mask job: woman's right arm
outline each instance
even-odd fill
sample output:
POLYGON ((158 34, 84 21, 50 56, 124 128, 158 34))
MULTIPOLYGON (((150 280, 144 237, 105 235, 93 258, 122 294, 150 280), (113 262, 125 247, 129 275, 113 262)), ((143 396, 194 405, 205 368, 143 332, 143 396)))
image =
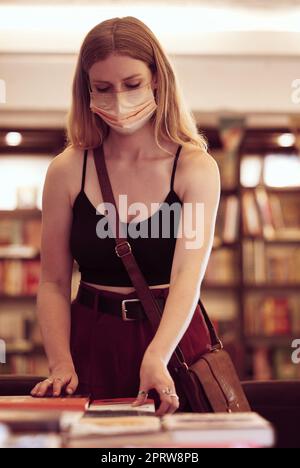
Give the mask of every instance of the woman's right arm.
POLYGON ((68 187, 70 176, 71 150, 66 150, 54 158, 48 168, 43 190, 42 207, 41 265, 41 274, 37 297, 37 315, 48 360, 50 375, 48 379, 36 385, 30 394, 34 396, 44 396, 50 392, 55 396, 59 396, 64 388, 68 394, 74 393, 78 385, 78 379, 74 367, 70 351, 70 320, 71 288, 73 261, 69 248, 69 238, 72 216, 72 209, 68 187))

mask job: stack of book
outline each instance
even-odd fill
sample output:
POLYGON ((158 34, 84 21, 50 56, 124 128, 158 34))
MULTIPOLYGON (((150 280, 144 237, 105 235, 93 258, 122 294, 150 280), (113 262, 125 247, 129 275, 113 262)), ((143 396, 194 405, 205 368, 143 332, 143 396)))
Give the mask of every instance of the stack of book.
POLYGON ((268 337, 277 336, 295 336, 300 335, 300 316, 299 312, 300 308, 300 299, 299 297, 286 294, 283 295, 266 294, 262 295, 250 295, 246 298, 245 305, 245 332, 247 336, 264 336, 268 337))
MULTIPOLYGON (((32 434, 38 435, 45 434, 51 438, 47 442, 52 445, 51 435, 61 435, 61 445, 68 447, 219 447, 271 447, 274 443, 274 433, 271 425, 254 413, 234 414, 227 414, 174 413, 160 417, 155 415, 155 408, 154 401, 149 399, 141 406, 132 408, 131 404, 136 398, 126 398, 104 399, 90 403, 88 397, 35 398, 28 396, 0 397, 0 420, 3 425, 3 430, 7 437, 8 431, 14 435, 14 445, 18 444, 17 435, 32 434)), ((31 444, 38 443, 30 439, 31 444)), ((39 443, 47 443, 46 439, 39 443)))
POLYGON ((300 241, 300 220, 298 215, 299 211, 299 202, 297 194, 286 193, 282 192, 280 195, 276 193, 269 193, 264 186, 259 186, 252 190, 245 190, 242 197, 242 208, 243 230, 245 236, 262 237, 267 240, 285 240, 300 241))
POLYGON ((265 245, 264 241, 259 239, 245 239, 243 245, 244 278, 247 285, 256 284, 289 284, 293 285, 300 284, 300 247, 292 245, 278 245, 280 246, 265 245))

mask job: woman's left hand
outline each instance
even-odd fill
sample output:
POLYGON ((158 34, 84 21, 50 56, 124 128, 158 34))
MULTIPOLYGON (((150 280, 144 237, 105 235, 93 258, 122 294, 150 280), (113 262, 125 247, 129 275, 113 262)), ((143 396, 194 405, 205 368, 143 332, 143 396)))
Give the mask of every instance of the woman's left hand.
POLYGON ((140 370, 140 383, 139 394, 136 400, 131 405, 135 407, 144 404, 148 396, 148 391, 151 389, 155 389, 159 394, 161 402, 160 406, 154 415, 158 416, 162 416, 165 414, 173 414, 179 407, 179 399, 176 393, 174 382, 167 368, 167 366, 161 357, 157 354, 147 350, 144 355, 140 370), (169 390, 169 394, 164 392, 169 390))

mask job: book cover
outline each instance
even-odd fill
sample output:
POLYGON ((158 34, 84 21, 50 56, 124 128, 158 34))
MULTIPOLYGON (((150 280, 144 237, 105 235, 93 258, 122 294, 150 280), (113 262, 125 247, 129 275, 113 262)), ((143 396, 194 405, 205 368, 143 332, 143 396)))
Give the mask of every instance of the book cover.
POLYGON ((5 409, 0 411, 0 419, 1 423, 6 425, 13 433, 19 433, 46 432, 59 433, 60 429, 61 411, 49 411, 26 409, 28 410, 13 410, 5 409))
POLYGON ((150 416, 154 415, 155 411, 155 405, 154 400, 148 398, 142 406, 136 407, 132 407, 131 405, 137 398, 116 398, 114 399, 108 399, 94 400, 90 405, 87 412, 89 417, 93 417, 93 418, 102 416, 106 417, 111 416, 115 417, 118 416, 150 416))
POLYGON ((55 397, 42 397, 40 398, 27 395, 25 396, 0 396, 0 409, 12 409, 17 410, 21 409, 34 410, 50 410, 73 411, 79 411, 83 412, 88 408, 89 402, 89 398, 85 397, 75 397, 71 396, 54 398, 55 397))
POLYGON ((135 434, 159 432, 161 429, 160 417, 148 415, 147 416, 133 415, 122 416, 90 417, 88 412, 78 422, 73 424, 70 429, 70 437, 100 435, 135 434))
POLYGON ((262 447, 272 447, 275 442, 274 431, 271 424, 255 413, 225 413, 211 414, 189 413, 179 413, 175 414, 167 414, 161 418, 162 429, 172 432, 172 440, 184 442, 184 441, 213 444, 217 442, 222 444, 231 443, 238 443, 262 447))

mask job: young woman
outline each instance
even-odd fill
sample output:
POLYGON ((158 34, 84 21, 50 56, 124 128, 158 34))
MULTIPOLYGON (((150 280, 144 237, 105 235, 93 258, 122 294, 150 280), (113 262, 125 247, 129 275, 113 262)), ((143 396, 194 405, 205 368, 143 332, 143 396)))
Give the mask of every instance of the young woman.
MULTIPOLYGON (((31 391, 34 396, 81 393, 89 393, 99 398, 137 397, 136 405, 143 404, 148 395, 155 399, 157 415, 190 410, 178 383, 167 367, 175 348, 179 343, 189 366, 207 349, 209 338, 198 303, 202 282, 211 250, 220 195, 220 178, 216 162, 207 151, 206 141, 198 132, 192 116, 184 106, 171 64, 158 41, 146 25, 134 17, 108 19, 95 27, 87 34, 82 44, 73 83, 73 99, 68 121, 68 144, 65 150, 54 158, 47 172, 43 195, 43 221, 41 255, 42 271, 37 300, 37 311, 49 362, 50 376, 31 391), (191 222, 196 220, 196 207, 200 204, 204 209, 204 217, 194 233, 203 240, 191 249, 189 230, 178 236, 175 227, 171 229, 168 237, 128 236, 135 257, 155 298, 163 301, 163 311, 158 331, 153 335, 148 319, 142 319, 141 309, 132 310, 131 320, 126 320, 121 305, 123 299, 137 299, 130 277, 115 250, 115 239, 98 237, 96 226, 99 220, 105 221, 105 210, 100 208, 103 201, 96 170, 93 150, 101 147, 123 227, 144 228, 156 220, 163 206, 180 206, 180 227, 192 206, 191 222), (81 279, 76 298, 70 303, 73 260, 79 264, 81 279), (121 215, 119 196, 125 196, 132 215, 135 201, 143 205, 142 216, 121 215), (154 202, 157 209, 149 209, 154 202)), ((139 303, 128 301, 127 306, 139 303)))

